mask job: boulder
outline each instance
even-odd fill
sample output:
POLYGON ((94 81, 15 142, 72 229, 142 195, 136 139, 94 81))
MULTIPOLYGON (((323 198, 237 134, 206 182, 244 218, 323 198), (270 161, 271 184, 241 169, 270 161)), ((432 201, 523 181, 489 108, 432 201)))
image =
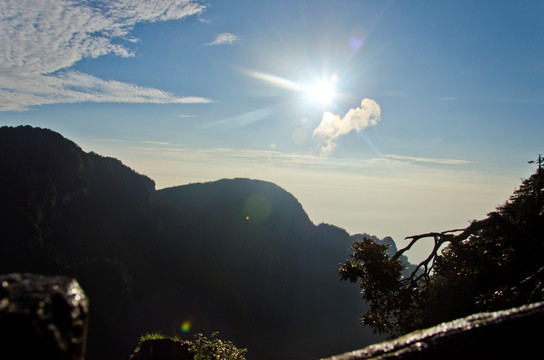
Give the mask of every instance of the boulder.
POLYGON ((480 313, 425 329, 409 333, 396 339, 369 346, 363 349, 331 357, 325 360, 345 360, 368 359, 378 360, 393 359, 416 359, 420 360, 435 359, 528 359, 542 358, 542 349, 541 345, 542 337, 541 329, 544 322, 544 302, 539 302, 512 309, 494 312, 480 313))
POLYGON ((63 276, 49 276, 30 274, 13 274, 0 275, 0 359, 56 359, 65 360, 84 359, 87 333, 88 299, 75 279, 63 276))
POLYGON ((179 341, 168 338, 163 338, 159 339, 151 339, 143 341, 139 346, 139 350, 132 355, 129 360, 193 360, 195 354, 190 350, 191 344, 189 341, 179 341))

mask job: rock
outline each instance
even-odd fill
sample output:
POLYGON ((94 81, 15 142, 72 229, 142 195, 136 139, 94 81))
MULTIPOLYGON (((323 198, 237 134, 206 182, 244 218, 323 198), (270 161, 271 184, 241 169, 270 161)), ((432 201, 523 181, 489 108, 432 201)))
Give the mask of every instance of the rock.
POLYGON ((48 276, 29 274, 13 274, 0 275, 0 359, 56 359, 65 360, 84 359, 87 333, 88 299, 75 279, 62 276, 48 276))
POLYGON ((170 338, 164 338, 160 339, 152 339, 143 341, 140 345, 140 350, 130 357, 130 360, 194 360, 194 354, 190 350, 191 343, 187 341, 177 341, 170 338))
POLYGON ((542 337, 541 328, 544 321, 544 301, 516 308, 502 311, 475 314, 464 318, 445 323, 423 330, 419 330, 405 335, 393 340, 369 346, 362 349, 329 358, 324 360, 345 360, 368 359, 378 360, 393 359, 504 359, 529 359, 542 358, 542 348, 541 341, 542 337))

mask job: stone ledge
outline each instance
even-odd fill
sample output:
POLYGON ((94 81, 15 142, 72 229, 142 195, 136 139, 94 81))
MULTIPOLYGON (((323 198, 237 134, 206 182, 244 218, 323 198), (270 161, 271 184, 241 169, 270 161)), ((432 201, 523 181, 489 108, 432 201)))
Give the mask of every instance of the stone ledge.
POLYGON ((542 354, 542 334, 541 329, 544 322, 544 301, 502 311, 480 313, 425 329, 412 332, 393 340, 371 345, 362 349, 331 357, 323 360, 355 360, 416 359, 420 360, 433 359, 522 359, 539 358, 542 354))

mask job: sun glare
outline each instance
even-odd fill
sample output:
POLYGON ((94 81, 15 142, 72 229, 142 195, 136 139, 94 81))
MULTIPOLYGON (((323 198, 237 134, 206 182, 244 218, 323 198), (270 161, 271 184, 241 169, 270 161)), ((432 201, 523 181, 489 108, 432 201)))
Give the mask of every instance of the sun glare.
POLYGON ((330 77, 324 77, 316 81, 315 77, 313 82, 307 81, 299 82, 280 77, 275 75, 253 71, 249 71, 248 74, 256 78, 270 83, 278 87, 302 93, 307 102, 315 106, 316 104, 324 107, 333 103, 338 94, 336 87, 339 77, 337 73, 333 73, 330 77))
POLYGON ((314 83, 310 86, 306 88, 307 95, 312 103, 316 103, 322 106, 330 105, 333 101, 337 95, 336 84, 338 80, 338 74, 334 73, 328 78, 324 78, 314 83))
POLYGON ((322 105, 326 105, 331 103, 334 98, 336 94, 335 86, 333 82, 328 80, 324 80, 317 83, 309 88, 309 94, 314 101, 322 105))

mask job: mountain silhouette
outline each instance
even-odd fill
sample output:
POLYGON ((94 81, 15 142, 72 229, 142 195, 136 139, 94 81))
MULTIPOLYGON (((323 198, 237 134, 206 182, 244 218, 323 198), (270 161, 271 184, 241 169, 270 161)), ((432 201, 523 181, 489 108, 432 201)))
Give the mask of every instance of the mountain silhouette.
MULTIPOLYGON (((356 287, 339 281, 338 268, 348 255, 349 246, 362 235, 351 236, 343 229, 327 224, 314 225, 294 196, 273 183, 241 178, 191 184, 157 190, 153 181, 123 165, 119 160, 85 152, 76 144, 51 130, 23 126, 0 128, 0 207, 1 231, 0 272, 36 272, 48 274, 62 274, 76 277, 91 300, 88 359, 127 359, 143 332, 158 330, 191 338, 193 333, 219 331, 220 336, 248 349, 247 359, 315 359, 370 344, 381 339, 359 323, 359 316, 365 309, 356 287)), ((383 240, 395 246, 391 238, 383 240)))

